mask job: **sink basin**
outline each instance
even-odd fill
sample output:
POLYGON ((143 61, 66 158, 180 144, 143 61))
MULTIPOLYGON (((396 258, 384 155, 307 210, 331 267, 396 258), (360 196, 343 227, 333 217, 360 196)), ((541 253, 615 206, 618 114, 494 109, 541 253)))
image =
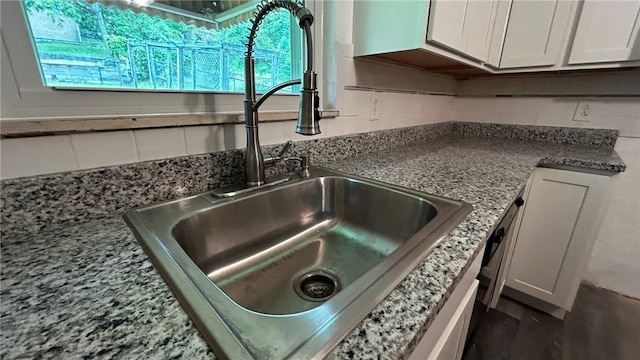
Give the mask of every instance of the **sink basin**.
POLYGON ((218 357, 236 359, 297 358, 322 358, 384 298, 472 209, 466 204, 322 168, 312 168, 312 176, 305 179, 293 176, 288 182, 259 191, 223 199, 204 194, 130 211, 125 214, 125 219, 149 256, 218 357))
POLYGON ((425 199, 344 177, 326 176, 304 181, 219 206, 215 206, 183 218, 173 227, 173 235, 184 251, 215 284, 238 304, 253 311, 269 314, 289 314, 301 312, 318 306, 341 289, 345 288, 392 253, 436 216, 438 210, 425 199), (321 281, 323 276, 333 291, 325 296, 300 296, 300 284, 291 285, 308 274, 316 274, 315 281, 321 281))

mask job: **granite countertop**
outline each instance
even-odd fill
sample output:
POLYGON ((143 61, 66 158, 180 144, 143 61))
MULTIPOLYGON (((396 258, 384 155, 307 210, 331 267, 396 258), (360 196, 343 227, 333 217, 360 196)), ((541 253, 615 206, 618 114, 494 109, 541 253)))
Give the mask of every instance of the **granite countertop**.
MULTIPOLYGON (((115 215, 82 224, 52 227, 37 233, 2 238, 1 279, 1 308, 2 338, 0 352, 1 358, 162 358, 209 359, 214 355, 120 217, 115 215)), ((391 359, 407 357, 480 249, 491 229, 538 165, 560 165, 616 172, 624 170, 624 165, 612 148, 507 140, 494 138, 443 136, 422 144, 386 150, 328 164, 331 168, 467 202, 474 206, 474 211, 420 264, 329 354, 328 358, 378 358, 391 359)))

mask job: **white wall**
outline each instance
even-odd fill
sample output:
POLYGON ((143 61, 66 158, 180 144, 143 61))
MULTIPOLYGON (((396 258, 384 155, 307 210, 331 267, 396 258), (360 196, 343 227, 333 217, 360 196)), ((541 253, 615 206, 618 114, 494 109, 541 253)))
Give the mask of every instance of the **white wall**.
POLYGON ((627 171, 614 176, 611 202, 606 213, 584 278, 598 286, 640 299, 640 97, 584 97, 550 96, 551 94, 564 95, 593 92, 619 94, 638 91, 640 78, 635 74, 612 75, 584 75, 554 78, 540 77, 460 81, 457 88, 460 93, 477 96, 456 97, 452 104, 454 120, 513 124, 620 129, 620 135, 615 148, 627 165, 627 171), (592 109, 588 122, 572 120, 580 103, 588 103, 592 109), (495 97, 496 94, 505 95, 515 95, 515 97, 495 97), (545 95, 536 97, 530 94, 545 95))
POLYGON ((453 119, 457 121, 467 121, 510 124, 574 127, 620 129, 620 136, 627 137, 640 137, 640 97, 507 97, 456 97, 453 102, 453 119), (573 117, 580 102, 590 104, 591 114, 588 121, 574 121, 573 117))
POLYGON ((593 283, 597 286, 613 290, 628 296, 640 299, 640 138, 619 138, 615 148, 627 165, 626 171, 614 177, 611 201, 596 241, 585 276, 586 280, 593 283))

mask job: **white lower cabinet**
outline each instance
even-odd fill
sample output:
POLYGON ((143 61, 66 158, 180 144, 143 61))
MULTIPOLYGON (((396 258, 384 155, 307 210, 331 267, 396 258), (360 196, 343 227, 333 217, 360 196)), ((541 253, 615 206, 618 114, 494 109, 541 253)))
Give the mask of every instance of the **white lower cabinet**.
POLYGON ((508 272, 506 286, 516 291, 506 290, 505 294, 561 318, 571 309, 594 243, 603 216, 608 204, 610 176, 544 168, 538 168, 534 173, 520 226, 518 230, 508 272))
POLYGON ((479 282, 476 278, 479 272, 483 250, 481 251, 469 269, 435 318, 409 358, 409 360, 420 360, 429 359, 448 360, 461 359, 464 348, 479 282))
POLYGON ((425 359, 440 359, 444 360, 455 359, 461 359, 465 344, 467 333, 470 323, 479 282, 478 279, 474 281, 456 310, 454 315, 431 353, 425 359))

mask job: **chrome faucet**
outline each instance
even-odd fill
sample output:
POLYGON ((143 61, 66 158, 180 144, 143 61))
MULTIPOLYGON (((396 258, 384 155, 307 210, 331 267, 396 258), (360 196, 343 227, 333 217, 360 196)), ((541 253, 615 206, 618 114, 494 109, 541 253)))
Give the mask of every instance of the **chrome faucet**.
POLYGON ((245 124, 247 136, 247 144, 245 156, 245 163, 247 186, 252 187, 265 185, 265 160, 260 148, 258 132, 258 109, 263 102, 277 91, 286 87, 301 84, 302 88, 300 96, 299 114, 296 132, 303 135, 315 135, 320 133, 318 122, 320 116, 318 108, 319 100, 316 84, 316 74, 313 70, 313 49, 311 33, 311 26, 314 20, 311 12, 300 3, 289 0, 263 0, 254 13, 246 47, 245 59, 245 95, 244 104, 245 124), (267 14, 278 8, 287 9, 298 20, 300 28, 304 30, 306 41, 306 67, 302 79, 290 80, 277 85, 265 93, 256 101, 253 49, 256 33, 262 21, 267 14))

